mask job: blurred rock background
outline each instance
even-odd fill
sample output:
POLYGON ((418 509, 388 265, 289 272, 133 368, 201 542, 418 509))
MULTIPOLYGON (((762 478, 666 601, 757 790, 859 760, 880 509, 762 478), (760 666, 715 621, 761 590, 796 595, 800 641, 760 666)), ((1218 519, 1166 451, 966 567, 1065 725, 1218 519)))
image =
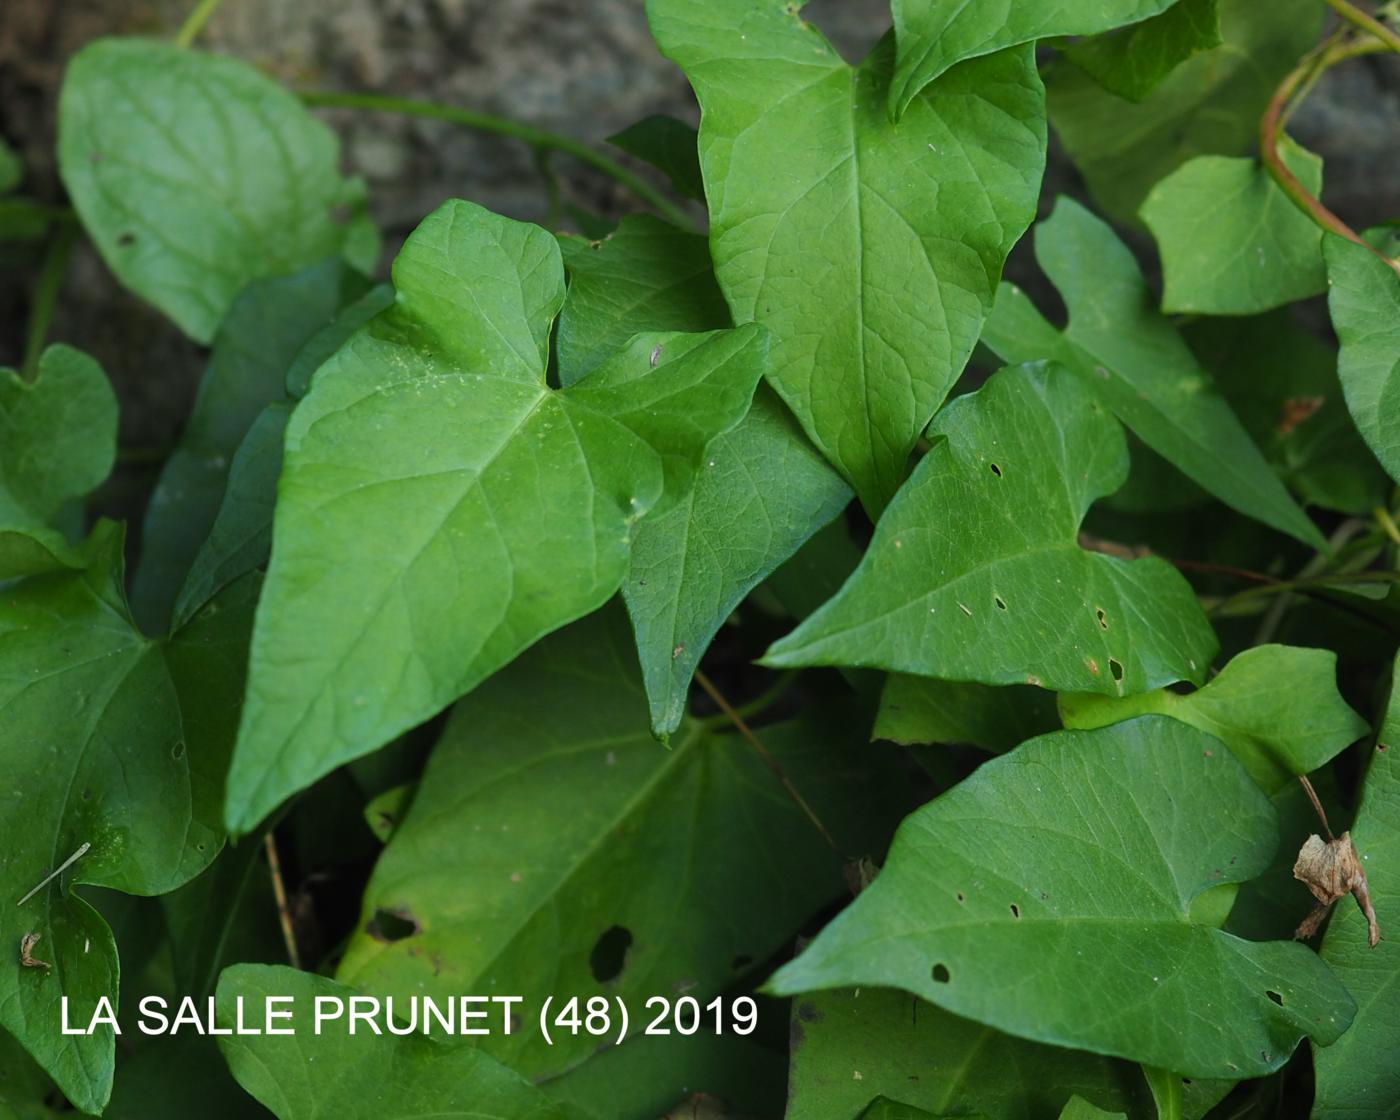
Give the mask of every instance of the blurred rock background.
MULTIPOLYGON (((367 90, 436 100, 508 116, 595 143, 649 113, 665 112, 695 123, 698 114, 684 77, 655 51, 646 27, 642 0, 226 0, 201 35, 200 46, 243 57, 298 89, 367 90)), ((373 211, 385 233, 385 262, 420 218, 447 197, 466 197, 514 217, 543 221, 548 201, 529 151, 516 141, 473 133, 451 125, 397 116, 339 111, 324 114, 342 136, 346 165, 369 181, 373 211)), ((53 156, 57 93, 65 61, 89 39, 113 33, 170 37, 193 5, 193 0, 0 0, 0 134, 21 153, 27 166, 26 194, 61 202, 53 156)), ((191 402, 204 357, 157 314, 120 290, 90 248, 81 248, 70 266, 52 336, 94 352, 113 379, 123 403, 122 445, 137 451, 166 447, 177 434, 191 402)), ((1390 59, 1369 59, 1333 70, 1294 123, 1294 135, 1327 158, 1328 201, 1348 220, 1362 224, 1400 215, 1400 146, 1394 142, 1400 114, 1400 69, 1390 59)), ((888 0, 811 0, 804 13, 854 60, 888 27, 888 0)), ((34 267, 0 262, 0 365, 19 360, 34 267)), ((553 161, 568 201, 611 218, 636 206, 614 183, 557 154, 553 161)), ((1046 202, 1058 191, 1078 192, 1074 171, 1053 153, 1046 202)), ((135 491, 155 475, 138 464, 121 473, 135 491)), ((1028 278, 1024 252, 1010 266, 1020 282, 1028 278)))

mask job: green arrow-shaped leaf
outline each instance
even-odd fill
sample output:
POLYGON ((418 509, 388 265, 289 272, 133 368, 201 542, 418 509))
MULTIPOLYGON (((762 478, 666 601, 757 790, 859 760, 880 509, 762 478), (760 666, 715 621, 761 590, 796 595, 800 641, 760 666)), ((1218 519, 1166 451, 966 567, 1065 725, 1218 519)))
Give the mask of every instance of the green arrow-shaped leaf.
MULTIPOLYGON (((572 997, 621 996, 637 1012, 652 995, 682 991, 707 1001, 784 944, 807 917, 842 892, 841 863, 743 738, 688 723, 664 751, 653 740, 630 636, 620 612, 609 610, 548 638, 457 706, 410 808, 378 863, 364 898, 363 919, 344 956, 339 978, 375 993, 452 995, 464 991, 519 993, 533 1009, 553 995, 556 1008, 572 997)), ((881 851, 884 828, 901 812, 897 765, 872 759, 850 717, 820 709, 801 722, 763 728, 764 743, 846 851, 881 851)), ((550 1047, 529 1015, 512 1036, 483 1041, 493 1054, 533 1078, 563 1072, 595 1051, 597 1039, 556 1035, 550 1047)))
POLYGON ((1092 501, 1119 488, 1127 474, 1127 450, 1121 429, 1074 374, 1054 365, 1003 370, 976 393, 958 398, 942 411, 928 431, 934 444, 881 520, 862 563, 837 596, 767 653, 765 664, 783 667, 820 664, 860 665, 947 679, 1123 694, 1181 680, 1201 681, 1215 651, 1215 638, 1186 581, 1161 559, 1125 560, 1080 549, 1077 538, 1081 521, 1092 501), (956 511, 958 532, 949 532, 950 511, 956 511), (1047 488, 1047 477, 1063 481, 1047 488))
POLYGON ((559 319, 558 344, 560 383, 566 387, 578 381, 641 331, 706 331, 731 326, 730 314, 713 275, 705 237, 685 232, 649 215, 641 214, 625 217, 615 232, 599 243, 572 236, 559 237, 570 279, 568 297, 559 319))
POLYGON ((1006 255, 1032 218, 1044 161, 1043 96, 1030 48, 997 54, 949 73, 932 92, 915 100, 897 127, 884 109, 894 45, 887 39, 854 69, 784 0, 649 0, 648 15, 661 50, 685 70, 701 103, 700 161, 707 182, 715 272, 736 322, 760 321, 774 331, 769 378, 817 446, 852 485, 870 512, 878 514, 904 479, 909 452, 968 360, 1006 255))
POLYGON ((224 971, 217 989, 218 1024, 230 1033, 218 1041, 235 1079, 280 1120, 313 1120, 332 1115, 344 1120, 383 1120, 387 1117, 432 1117, 441 1120, 568 1120, 570 1112, 562 1105, 550 1101, 535 1087, 473 1046, 448 1044, 423 1036, 350 1034, 331 1024, 313 1034, 318 1000, 339 1000, 344 1007, 357 992, 327 978, 281 966, 237 965, 224 971), (273 1005, 292 1019, 271 1024, 289 1034, 274 1036, 231 1033, 239 1022, 263 1024, 263 1010, 271 997, 290 997, 291 1002, 273 1005))
POLYGON ((953 1012, 1032 1040, 1116 1055, 1192 1077, 1239 1078, 1263 1075, 1283 1065, 1302 1036, 1328 1045, 1346 1029, 1356 1008, 1343 987, 1314 954, 1297 942, 1247 942, 1190 919, 1193 899, 1219 884, 1243 882, 1266 868, 1277 840, 1274 809, 1232 754, 1211 736, 1172 720, 1149 715, 1101 731, 1048 734, 993 762, 904 821, 880 877, 795 960, 779 971, 770 986, 784 995, 828 986, 898 986, 953 1012))
POLYGON ((1121 698, 1092 695, 1061 695, 1060 708, 1066 727, 1084 729, 1102 727, 1148 713, 1167 715, 1207 732, 1226 744, 1265 791, 1275 793, 1297 777, 1318 769, 1367 732, 1367 724, 1344 701, 1336 687, 1336 655, 1332 651, 1263 644, 1236 655, 1204 688, 1184 695, 1164 689, 1121 698))
POLYGON ((1359 431, 1393 479, 1400 479, 1400 275, 1369 248, 1329 235, 1324 244, 1329 286, 1329 306, 1333 324, 1341 344, 1339 374, 1348 407, 1359 431))
POLYGON ((100 366, 88 355, 65 345, 53 345, 43 351, 33 383, 12 369, 0 368, 0 581, 57 569, 79 567, 84 561, 55 526, 72 502, 83 497, 107 479, 116 457, 117 400, 100 366))
POLYGON ((120 281, 173 319, 192 339, 208 343, 236 297, 252 280, 291 273, 343 251, 367 272, 377 256, 376 235, 361 216, 363 184, 341 178, 339 144, 334 134, 306 111, 295 96, 276 81, 237 59, 136 39, 102 39, 87 46, 68 63, 60 103, 58 166, 86 231, 120 281))
POLYGON ((946 0, 893 0, 892 6, 898 49, 897 64, 888 95, 889 111, 896 119, 903 117, 910 103, 926 86, 961 61, 1041 39, 1074 35, 1091 35, 1151 18, 1171 8, 1178 0, 1068 0, 1048 5, 1041 0, 999 0, 993 3, 951 3, 946 0))
POLYGON ((1209 492, 1238 511, 1320 550, 1326 546, 1320 533, 1284 488, 1172 323, 1160 313, 1131 252, 1107 224, 1073 201, 1062 197, 1050 218, 1038 225, 1035 236, 1036 260, 1058 289, 1070 313, 1069 325, 1060 332, 1044 319, 1021 290, 1004 283, 982 340, 1005 361, 1016 362, 1055 358, 1080 375, 1123 422, 1152 449, 1209 492))
POLYGON ((1222 43, 1218 0, 1179 0, 1159 15, 1134 25, 1102 34, 1063 49, 1064 57, 1111 93, 1133 101, 1142 101, 1178 66, 1203 51, 1217 47, 1222 43))
POLYGON ((237 711, 252 600, 241 587, 166 646, 148 641, 136 630, 121 596, 121 531, 103 522, 84 548, 85 570, 31 577, 8 589, 0 600, 0 717, 14 764, 0 811, 0 824, 11 841, 0 861, 4 942, 15 947, 37 935, 31 956, 45 965, 26 965, 15 956, 0 971, 0 1026, 12 1031, 83 1111, 99 1112, 111 1089, 115 1042, 109 1027, 75 1037, 60 1034, 60 999, 70 999, 69 1026, 85 1029, 101 997, 116 1007, 118 964, 113 934, 97 911, 68 887, 88 883, 142 896, 168 891, 194 876, 215 857, 223 838, 219 828, 220 788, 237 711), (67 862, 62 874, 33 893, 32 889, 67 862))
POLYGON ((288 425, 269 573, 254 638, 248 699, 229 781, 227 818, 233 828, 247 831, 286 796, 342 763, 371 751, 461 696, 544 634, 602 605, 625 578, 634 524, 701 459, 706 441, 741 420, 762 369, 767 337, 755 325, 705 336, 645 336, 575 387, 556 392, 545 381, 550 324, 564 300, 564 278, 558 245, 543 231, 457 200, 438 209, 411 236, 395 263, 396 303, 355 334, 320 370, 288 425))
MULTIPOLYGON (((1163 312, 1214 315, 1251 315, 1319 294, 1325 287, 1321 229, 1290 200, 1257 159, 1203 155, 1183 165, 1152 188, 1139 212, 1158 243, 1164 275, 1163 312)), ((1286 139, 1279 147, 1283 160, 1313 196, 1322 194, 1322 160, 1286 139)))

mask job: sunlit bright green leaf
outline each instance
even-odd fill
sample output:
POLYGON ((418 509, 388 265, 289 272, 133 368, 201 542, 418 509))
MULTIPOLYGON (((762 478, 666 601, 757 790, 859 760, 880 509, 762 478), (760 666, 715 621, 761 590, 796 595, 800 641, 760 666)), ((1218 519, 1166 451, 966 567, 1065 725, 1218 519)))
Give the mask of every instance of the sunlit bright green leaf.
POLYGON ((852 485, 871 514, 878 514, 903 481, 911 448, 967 362, 989 307, 1005 256, 1030 222, 1044 164, 1043 94, 1029 47, 1003 52, 956 69, 912 103, 897 127, 885 111, 894 44, 888 37, 855 69, 784 0, 649 0, 648 15, 661 51, 684 68, 701 104, 700 154, 709 198, 714 269, 736 322, 759 321, 774 332, 769 378, 817 446, 852 485))
POLYGON ((248 700, 229 782, 227 820, 246 831, 288 795, 341 763, 374 750, 468 691, 544 634, 603 604, 626 576, 634 524, 662 497, 663 477, 671 500, 711 438, 741 420, 762 367, 767 338, 761 328, 641 339, 578 385, 556 392, 545 383, 549 327, 565 298, 563 270, 556 241, 540 228, 510 221, 465 202, 449 202, 423 222, 395 262, 396 303, 357 332, 319 372, 288 424, 268 580, 254 637, 248 700))

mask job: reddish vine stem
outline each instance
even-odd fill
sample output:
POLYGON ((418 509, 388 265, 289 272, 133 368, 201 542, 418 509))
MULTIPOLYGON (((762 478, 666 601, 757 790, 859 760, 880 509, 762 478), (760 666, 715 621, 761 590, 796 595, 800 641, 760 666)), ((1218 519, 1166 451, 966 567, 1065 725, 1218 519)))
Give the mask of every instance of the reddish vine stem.
POLYGON ((696 669, 695 680, 764 762, 780 783, 794 804, 800 809, 834 853, 844 861, 850 862, 850 858, 841 850, 820 818, 790 780, 780 765, 740 715, 703 671, 696 669))
POLYGON ((1321 54, 1312 53, 1284 78, 1271 99, 1260 121, 1260 151, 1262 162, 1285 195, 1320 228, 1364 247, 1400 274, 1400 264, 1368 243, 1307 189, 1291 171, 1279 153, 1279 143, 1283 136, 1283 122, 1296 106, 1295 95, 1333 65, 1357 56, 1392 49, 1400 51, 1400 39, 1378 22, 1342 0, 1325 0, 1340 12, 1345 8, 1352 15, 1343 14, 1350 22, 1357 23, 1353 16, 1370 21, 1379 31, 1364 23, 1360 24, 1377 37, 1368 42, 1329 42, 1323 46, 1321 54))

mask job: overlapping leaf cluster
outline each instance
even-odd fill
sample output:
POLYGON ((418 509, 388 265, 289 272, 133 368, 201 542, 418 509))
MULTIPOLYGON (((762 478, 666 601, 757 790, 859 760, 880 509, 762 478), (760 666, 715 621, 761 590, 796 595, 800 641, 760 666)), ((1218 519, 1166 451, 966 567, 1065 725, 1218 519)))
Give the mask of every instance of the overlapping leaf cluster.
POLYGON ((644 213, 559 234, 450 199, 420 222, 376 284, 379 237, 332 134, 292 93, 237 60, 143 40, 98 40, 70 61, 60 105, 59 164, 73 214, 13 198, 24 168, 0 146, 0 240, 22 246, 86 235, 118 280, 210 351, 192 416, 156 479, 137 543, 99 512, 116 456, 117 400, 95 360, 61 343, 0 374, 0 724, 11 781, 0 805, 8 962, 0 968, 0 1116, 190 1116, 216 1095, 229 1116, 652 1120, 670 1114, 853 1120, 1131 1116, 1400 1115, 1400 958, 1344 905, 1317 950, 1289 936, 1310 905, 1291 858, 1319 822, 1298 778, 1352 831, 1383 926, 1400 924, 1400 787, 1392 751, 1400 454, 1400 279, 1389 229, 1354 234, 1322 205, 1323 162, 1275 127, 1326 67, 1390 46, 1386 24, 1324 29, 1322 0, 892 1, 892 30, 854 65, 783 0, 647 0, 651 32, 696 91, 700 128, 653 117, 612 139, 694 202, 692 229, 644 213), (141 994, 210 1000, 221 1025, 267 995, 453 996, 472 992, 561 999, 757 998, 764 1029, 637 1036, 611 1047, 585 1034, 546 1039, 533 1020, 471 1043, 401 1035, 142 1039, 118 1057, 114 1032, 59 1033, 104 1009, 127 1023, 141 994), (1050 129, 1084 178, 1087 201, 1042 194, 1050 129), (1001 274, 1035 217, 1033 270, 1001 274))

